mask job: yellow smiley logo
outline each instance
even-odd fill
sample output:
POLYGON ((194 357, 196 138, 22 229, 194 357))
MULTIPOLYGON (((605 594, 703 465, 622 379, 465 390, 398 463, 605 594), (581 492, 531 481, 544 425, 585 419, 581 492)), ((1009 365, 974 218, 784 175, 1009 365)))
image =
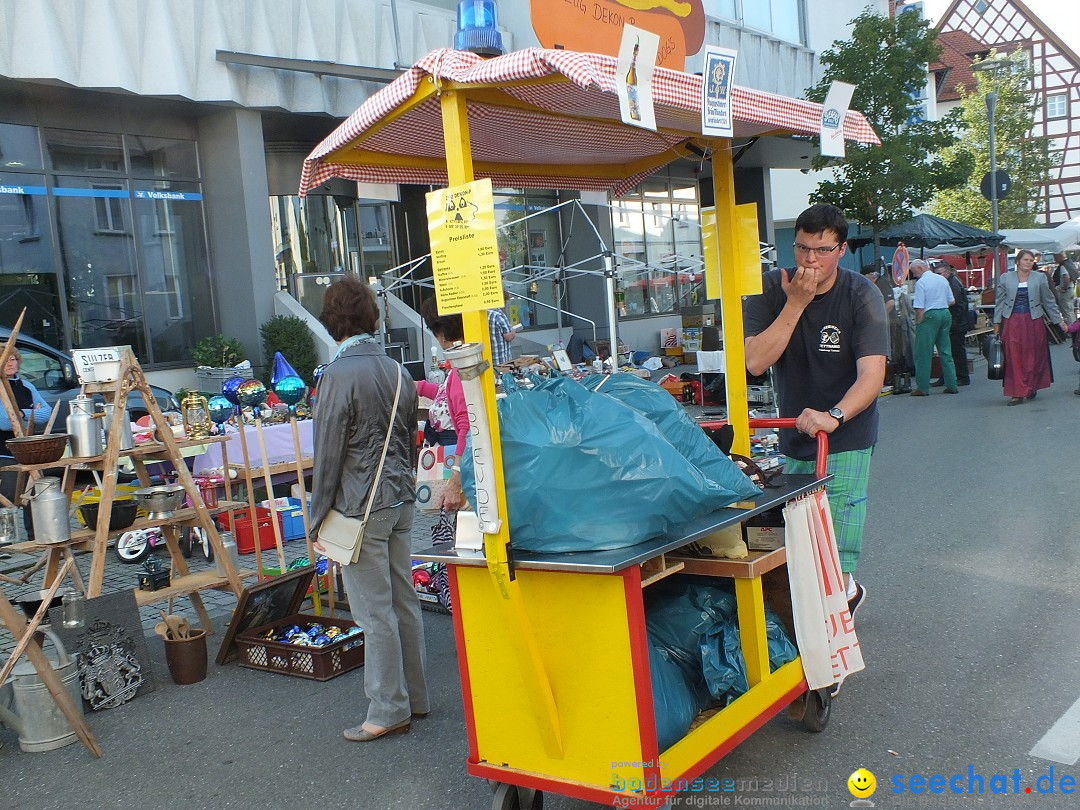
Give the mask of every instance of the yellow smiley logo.
POLYGON ((847 783, 850 793, 857 798, 868 798, 876 791, 876 779, 873 773, 864 768, 860 768, 850 775, 847 783))

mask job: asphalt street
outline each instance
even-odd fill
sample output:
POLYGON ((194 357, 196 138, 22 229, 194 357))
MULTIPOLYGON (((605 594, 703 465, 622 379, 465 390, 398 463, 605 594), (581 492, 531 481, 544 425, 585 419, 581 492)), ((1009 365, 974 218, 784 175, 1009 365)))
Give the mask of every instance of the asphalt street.
MULTIPOLYGON (((869 592, 856 624, 868 669, 846 682, 824 733, 811 734, 781 714, 706 772, 716 787, 682 794, 673 807, 802 806, 853 807, 847 777, 862 766, 877 776, 874 806, 940 808, 1080 807, 1075 788, 1080 741, 1080 588, 1076 444, 1077 368, 1066 345, 1052 349, 1059 382, 1020 407, 1006 407, 1000 384, 987 380, 982 362, 959 396, 890 396, 880 399, 881 432, 873 463, 866 537, 858 576, 869 592)), ((156 659, 157 690, 117 709, 95 713, 89 720, 106 756, 96 761, 78 744, 48 753, 22 754, 11 731, 0 728, 0 808, 208 808, 293 807, 449 810, 481 810, 492 805, 488 785, 465 774, 466 734, 450 617, 425 612, 432 712, 406 735, 362 745, 343 741, 340 731, 363 718, 362 669, 322 684, 211 663, 205 682, 180 688, 169 681, 160 643, 149 642, 156 659)), ((547 794, 547 810, 583 810, 597 805, 547 794)))

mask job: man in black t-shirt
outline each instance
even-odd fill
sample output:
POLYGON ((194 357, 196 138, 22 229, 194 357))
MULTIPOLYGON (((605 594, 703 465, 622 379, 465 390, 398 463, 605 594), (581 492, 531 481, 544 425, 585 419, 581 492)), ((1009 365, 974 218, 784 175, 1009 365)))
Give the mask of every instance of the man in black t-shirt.
POLYGON ((883 296, 867 278, 837 266, 846 251, 848 224, 840 208, 820 203, 805 210, 796 221, 795 250, 796 270, 772 270, 763 277, 763 293, 744 300, 746 366, 750 374, 761 375, 772 365, 776 368, 780 417, 796 418, 796 431, 781 431, 781 450, 788 456, 787 473, 813 472, 816 449, 815 435, 821 430, 829 434, 828 472, 836 477, 826 486, 852 615, 863 600, 865 589, 854 580, 863 535, 871 453, 877 440, 878 420, 876 401, 883 384, 888 346, 888 329, 883 296))

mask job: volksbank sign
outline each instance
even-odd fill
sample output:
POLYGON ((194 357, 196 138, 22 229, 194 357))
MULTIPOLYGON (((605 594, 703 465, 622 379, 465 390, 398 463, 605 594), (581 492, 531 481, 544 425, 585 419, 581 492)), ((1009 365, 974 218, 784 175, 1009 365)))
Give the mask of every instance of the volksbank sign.
MULTIPOLYGON (((127 190, 119 189, 90 189, 68 188, 53 188, 51 192, 56 197, 89 197, 130 198, 131 194, 127 190)), ((191 201, 201 201, 203 197, 202 193, 167 191, 149 191, 137 190, 133 193, 136 200, 191 201)), ((47 187, 41 186, 0 184, 0 195, 47 195, 51 191, 47 187)))

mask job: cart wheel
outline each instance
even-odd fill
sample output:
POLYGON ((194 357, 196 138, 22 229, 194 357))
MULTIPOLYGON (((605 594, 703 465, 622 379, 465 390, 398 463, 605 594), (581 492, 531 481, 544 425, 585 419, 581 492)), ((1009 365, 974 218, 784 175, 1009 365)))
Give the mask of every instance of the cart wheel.
POLYGON ((831 712, 831 696, 828 689, 818 689, 805 693, 805 709, 800 720, 806 729, 812 732, 818 733, 824 730, 828 723, 831 712))
POLYGON ((122 562, 130 564, 140 562, 148 556, 152 550, 147 532, 140 529, 124 532, 117 540, 114 550, 116 555, 122 562))
POLYGON ((188 559, 197 551, 209 562, 214 562, 214 553, 206 532, 200 526, 184 527, 179 540, 181 552, 188 559))
POLYGON ((543 792, 534 789, 519 787, 504 783, 496 783, 492 806, 492 810, 543 810, 543 792))

